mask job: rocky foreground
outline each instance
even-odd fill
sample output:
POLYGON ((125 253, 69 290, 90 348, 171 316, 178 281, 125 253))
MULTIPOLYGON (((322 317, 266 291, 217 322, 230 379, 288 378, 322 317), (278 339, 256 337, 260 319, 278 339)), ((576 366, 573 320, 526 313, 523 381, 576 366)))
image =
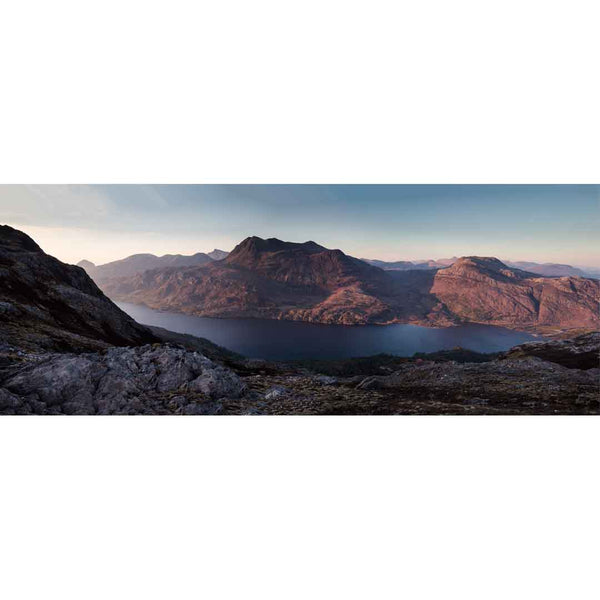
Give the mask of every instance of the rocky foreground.
POLYGON ((504 354, 493 356, 457 351, 409 359, 385 356, 308 365, 275 363, 245 359, 188 336, 179 336, 182 344, 169 343, 127 348, 110 348, 99 352, 78 354, 30 353, 8 346, 0 347, 0 413, 11 415, 36 414, 95 414, 230 415, 451 414, 600 414, 600 332, 581 336, 574 341, 536 342, 519 346, 504 354))

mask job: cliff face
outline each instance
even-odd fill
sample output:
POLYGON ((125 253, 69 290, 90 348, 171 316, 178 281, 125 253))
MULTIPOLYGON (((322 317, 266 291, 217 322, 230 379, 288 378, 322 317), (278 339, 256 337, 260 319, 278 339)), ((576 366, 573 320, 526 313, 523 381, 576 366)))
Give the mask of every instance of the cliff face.
POLYGON ((600 298, 600 281, 576 277, 544 278, 522 270, 509 268, 497 259, 480 257, 466 257, 460 259, 451 266, 436 273, 431 291, 453 315, 464 321, 510 326, 598 327, 598 302, 600 298))
POLYGON ((148 271, 129 278, 114 279, 101 283, 105 292, 115 299, 146 304, 153 308, 185 312, 201 316, 278 318, 324 323, 354 324, 402 322, 443 326, 454 323, 473 322, 516 327, 539 328, 548 326, 566 328, 598 328, 598 302, 600 298, 600 281, 576 277, 548 278, 507 266, 496 258, 468 257, 458 259, 449 267, 436 270, 383 270, 347 255, 339 250, 329 250, 311 241, 301 244, 252 237, 243 241, 224 260, 197 267, 148 271))
POLYGON ((156 341, 155 336, 147 329, 139 325, 116 306, 99 289, 82 268, 65 264, 47 254, 27 235, 8 226, 0 226, 0 341, 25 347, 58 350, 89 350, 114 345, 133 345, 156 341))

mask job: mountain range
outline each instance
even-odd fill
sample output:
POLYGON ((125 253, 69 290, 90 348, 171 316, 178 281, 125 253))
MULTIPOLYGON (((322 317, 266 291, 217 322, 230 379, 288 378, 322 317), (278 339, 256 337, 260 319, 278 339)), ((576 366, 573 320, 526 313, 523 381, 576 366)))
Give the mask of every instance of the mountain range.
MULTIPOLYGON (((566 264, 548 263, 539 263, 524 261, 512 261, 504 260, 502 261, 506 266, 527 271, 539 275, 551 277, 573 276, 580 277, 598 278, 599 274, 597 270, 593 269, 586 270, 566 264)), ((445 268, 453 264, 459 259, 457 257, 443 259, 422 261, 384 261, 372 259, 360 259, 370 264, 386 270, 424 270, 445 268)))
POLYGON ((152 308, 213 317, 255 317, 341 324, 364 324, 409 323, 440 326, 469 322, 492 324, 516 328, 537 329, 548 327, 571 328, 598 328, 599 281, 578 276, 548 277, 508 265, 493 257, 464 257, 444 260, 450 266, 406 269, 385 269, 348 255, 337 249, 328 249, 314 242, 295 243, 249 236, 224 259, 195 265, 163 267, 126 276, 97 280, 107 295, 116 300, 144 304, 152 308))
MULTIPOLYGON (((101 292, 82 268, 63 263, 47 254, 26 234, 7 226, 0 226, 0 415, 126 414, 560 414, 595 414, 599 412, 597 373, 600 333, 587 333, 570 340, 545 340, 514 347, 506 353, 484 355, 461 348, 408 358, 384 355, 341 361, 309 361, 299 364, 247 359, 202 339, 137 324, 101 292)), ((225 259, 198 266, 161 268, 121 279, 163 279, 164 289, 156 295, 186 301, 214 286, 213 311, 227 304, 230 297, 238 311, 275 310, 302 318, 386 318, 395 312, 440 314, 446 319, 481 320, 505 315, 510 319, 529 319, 532 312, 545 322, 567 322, 589 324, 588 308, 598 299, 598 282, 580 278, 542 278, 506 266, 495 258, 463 257, 446 270, 388 272, 314 243, 292 244, 273 239, 247 238, 225 259), (275 293, 272 306, 264 307, 265 296, 239 297, 240 290, 252 290, 257 294, 275 293), (276 304, 300 298, 307 304, 301 308, 276 304)))
POLYGON ((229 253, 215 248, 211 253, 197 253, 193 255, 168 255, 158 256, 151 254, 137 254, 115 261, 100 265, 96 265, 88 260, 81 260, 77 266, 84 268, 88 274, 97 281, 101 281, 112 278, 132 276, 148 270, 170 267, 180 267, 200 265, 224 259, 229 253))

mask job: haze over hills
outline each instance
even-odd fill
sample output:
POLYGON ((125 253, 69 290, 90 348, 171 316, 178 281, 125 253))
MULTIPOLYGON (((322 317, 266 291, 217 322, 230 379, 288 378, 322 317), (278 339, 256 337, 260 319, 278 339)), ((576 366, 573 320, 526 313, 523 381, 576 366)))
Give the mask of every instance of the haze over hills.
POLYGON ((576 267, 570 265, 553 263, 543 263, 543 264, 532 262, 522 261, 514 262, 506 261, 507 265, 533 273, 546 276, 556 276, 560 277, 564 276, 593 277, 593 274, 576 267))
POLYGON ((117 277, 128 277, 149 270, 168 267, 179 267, 200 265, 224 259, 229 253, 215 248, 211 253, 197 253, 193 255, 171 255, 157 256, 149 253, 132 255, 123 259, 97 266, 92 262, 85 260, 80 261, 77 266, 84 268, 96 281, 100 281, 117 277))
POLYGON ((202 316, 237 317, 259 317, 324 323, 353 324, 402 322, 443 326, 457 323, 472 322, 536 329, 544 326, 593 328, 598 326, 599 282, 579 277, 548 278, 508 266, 495 258, 471 257, 443 260, 452 264, 443 268, 383 269, 347 255, 340 250, 330 250, 313 242, 295 243, 250 237, 238 245, 225 260, 189 267, 160 269, 102 282, 104 291, 113 299, 144 304, 152 308, 172 310, 202 316))
MULTIPOLYGON (((550 263, 540 263, 524 261, 513 261, 503 260, 505 265, 540 275, 552 277, 572 276, 598 278, 600 271, 597 272, 593 269, 586 270, 566 264, 550 263)), ((456 257, 443 259, 422 261, 385 261, 370 259, 360 259, 385 270, 409 270, 413 269, 424 270, 445 268, 455 263, 459 259, 456 257)))

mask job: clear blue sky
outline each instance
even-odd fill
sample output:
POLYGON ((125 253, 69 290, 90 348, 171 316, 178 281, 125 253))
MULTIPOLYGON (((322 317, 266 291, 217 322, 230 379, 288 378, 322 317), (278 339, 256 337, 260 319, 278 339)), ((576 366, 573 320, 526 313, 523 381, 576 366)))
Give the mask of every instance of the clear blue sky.
POLYGON ((167 253, 190 253, 218 248, 229 250, 246 236, 276 237, 291 241, 313 240, 330 248, 339 248, 355 256, 388 260, 440 258, 457 255, 491 255, 510 260, 526 260, 599 266, 600 186, 573 186, 365 185, 222 185, 149 186, 145 185, 85 186, 0 186, 0 221, 23 229, 35 237, 45 250, 70 263, 85 258, 100 263, 138 252, 167 253))

